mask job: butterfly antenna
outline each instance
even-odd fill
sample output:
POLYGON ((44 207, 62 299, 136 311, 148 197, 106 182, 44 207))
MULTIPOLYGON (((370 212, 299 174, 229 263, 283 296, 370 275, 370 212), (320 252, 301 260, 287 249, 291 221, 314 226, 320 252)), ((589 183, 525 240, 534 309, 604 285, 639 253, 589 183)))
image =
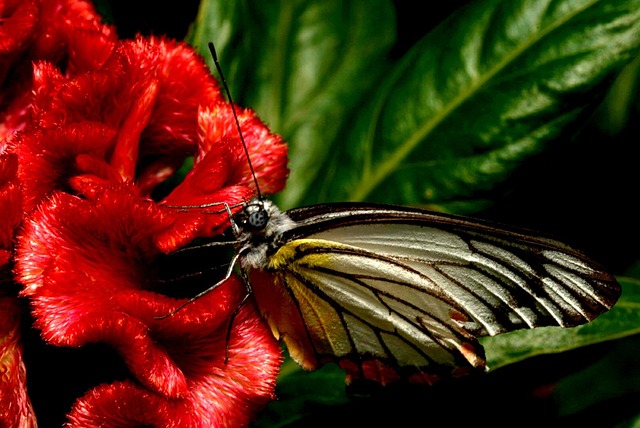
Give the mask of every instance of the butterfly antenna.
POLYGON ((236 125, 242 144, 253 178, 259 199, 262 199, 262 195, 259 187, 258 182, 244 138, 242 132, 232 97, 222 69, 218 60, 217 54, 213 43, 209 41, 208 47, 212 56, 214 63, 219 74, 228 99, 231 105, 232 112, 235 120, 236 125))

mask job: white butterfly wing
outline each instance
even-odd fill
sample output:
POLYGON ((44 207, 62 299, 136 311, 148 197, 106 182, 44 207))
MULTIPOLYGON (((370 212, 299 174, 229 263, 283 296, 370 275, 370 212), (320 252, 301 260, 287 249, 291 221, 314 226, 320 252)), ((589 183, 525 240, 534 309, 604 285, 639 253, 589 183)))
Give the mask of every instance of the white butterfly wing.
POLYGON ((438 228, 403 224, 369 224, 347 226, 318 233, 310 237, 349 245, 389 258, 422 274, 424 283, 418 289, 445 294, 467 312, 480 324, 481 330, 473 334, 493 335, 520 328, 531 328, 543 325, 575 326, 589 321, 609 308, 611 303, 608 293, 601 293, 610 278, 602 278, 603 272, 563 249, 538 247, 534 239, 524 249, 513 242, 486 236, 467 236, 438 228))
POLYGON ((599 266, 571 248, 557 242, 458 218, 411 209, 380 206, 341 207, 331 205, 305 208, 287 212, 298 225, 285 235, 285 243, 270 258, 268 285, 254 284, 258 304, 276 334, 283 337, 293 357, 306 368, 314 368, 325 362, 338 361, 351 375, 384 382, 414 376, 427 380, 484 367, 484 355, 476 337, 543 325, 573 326, 586 323, 611 307, 619 295, 619 285, 599 266), (274 287, 280 303, 269 303, 274 287))

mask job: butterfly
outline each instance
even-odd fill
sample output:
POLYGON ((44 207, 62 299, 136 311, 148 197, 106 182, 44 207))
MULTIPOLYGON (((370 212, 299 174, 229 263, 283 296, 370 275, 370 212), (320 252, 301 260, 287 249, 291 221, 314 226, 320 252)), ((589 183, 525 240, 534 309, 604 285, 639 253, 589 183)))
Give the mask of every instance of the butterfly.
MULTIPOLYGON (((473 219, 399 206, 345 203, 315 205, 282 212, 273 202, 259 194, 233 215, 228 207, 235 252, 226 276, 206 292, 229 278, 235 265, 239 266, 260 313, 269 325, 275 337, 284 341, 292 358, 308 371, 330 362, 338 363, 347 373, 347 380, 363 379, 386 383, 401 379, 432 383, 438 379, 486 369, 485 356, 478 339, 519 329, 549 326, 571 327, 589 322, 612 307, 620 295, 620 285, 604 268, 581 253, 555 240, 473 219)), ((214 62, 218 65, 215 52, 210 44, 214 62)))
POLYGON ((243 205, 233 219, 237 263, 250 277, 251 289, 259 310, 276 337, 284 341, 292 358, 308 371, 330 362, 336 362, 347 371, 349 378, 361 378, 385 383, 400 379, 431 382, 443 377, 455 376, 485 368, 485 358, 477 337, 495 335, 519 329, 546 326, 571 327, 586 323, 610 309, 620 295, 620 287, 616 280, 599 265, 579 252, 557 241, 477 220, 399 206, 344 203, 316 205, 281 212, 273 202, 263 197, 258 197, 243 205))

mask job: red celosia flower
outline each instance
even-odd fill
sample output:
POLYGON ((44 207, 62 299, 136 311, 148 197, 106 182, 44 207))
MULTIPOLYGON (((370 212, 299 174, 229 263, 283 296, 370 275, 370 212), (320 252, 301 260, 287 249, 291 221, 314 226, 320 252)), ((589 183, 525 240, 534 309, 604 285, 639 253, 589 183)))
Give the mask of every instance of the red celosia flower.
POLYGON ((40 127, 48 129, 83 121, 99 122, 118 131, 117 140, 107 162, 126 180, 137 179, 145 184, 147 189, 152 188, 181 166, 186 156, 195 152, 198 139, 198 109, 224 103, 217 85, 202 60, 193 49, 185 44, 170 40, 154 38, 137 38, 136 40, 119 42, 112 55, 100 69, 67 78, 48 63, 36 65, 35 76, 34 122, 40 127), (162 172, 157 180, 149 178, 158 176, 158 171, 162 172))
MULTIPOLYGON (((185 44, 167 40, 138 38, 134 41, 121 41, 103 68, 66 78, 51 64, 45 63, 36 66, 36 95, 33 105, 36 128, 17 136, 13 145, 21 160, 20 178, 25 184, 25 197, 28 209, 35 207, 39 200, 55 189, 82 188, 82 192, 91 192, 92 186, 124 181, 135 181, 140 194, 149 196, 181 166, 189 155, 193 155, 196 166, 183 182, 169 194, 165 201, 166 206, 203 205, 222 202, 232 205, 248 199, 255 191, 252 177, 229 104, 225 103, 216 84, 199 56, 185 44)), ((239 109, 239 119, 261 188, 267 194, 283 188, 286 177, 286 146, 261 123, 250 110, 239 109)), ((165 250, 175 249, 197 236, 215 234, 227 217, 221 204, 209 210, 178 211, 182 219, 166 237, 165 250), (211 215, 218 210, 222 215, 211 215)))
MULTIPOLYGON (((25 190, 28 209, 32 209, 45 194, 57 188, 69 189, 69 180, 89 192, 91 182, 99 184, 121 181, 135 181, 141 195, 149 195, 178 169, 189 155, 195 155, 195 163, 204 162, 166 200, 167 205, 192 205, 219 202, 238 203, 256 192, 229 105, 225 103, 216 84, 199 56, 185 44, 167 40, 138 38, 134 41, 122 41, 102 68, 70 77, 63 76, 52 64, 43 63, 36 66, 34 113, 36 128, 17 136, 13 145, 21 159, 20 180, 31 184, 25 190)), ((240 117, 245 138, 261 185, 267 193, 282 189, 286 175, 286 147, 248 110, 241 110, 240 117)), ((227 217, 200 213, 184 213, 184 221, 202 232, 215 229, 227 217)))
POLYGON ((69 416, 69 427, 104 426, 134 426, 227 427, 246 426, 254 416, 254 409, 260 408, 273 398, 274 383, 280 361, 277 344, 271 340, 265 340, 270 334, 251 306, 244 306, 234 321, 234 327, 228 343, 225 343, 226 326, 222 326, 207 337, 196 340, 181 341, 182 348, 174 347, 174 356, 185 372, 188 384, 188 391, 180 400, 169 399, 130 382, 124 382, 99 386, 77 401, 69 416), (229 359, 225 365, 224 361, 227 346, 229 359))
MULTIPOLYGON (((36 326, 50 344, 75 347, 94 342, 106 342, 118 349, 130 371, 142 385, 127 382, 98 387, 77 403, 69 419, 78 425, 111 417, 121 418, 144 407, 148 412, 136 415, 148 422, 161 417, 195 426, 246 424, 253 412, 271 398, 280 359, 279 347, 252 307, 242 308, 230 329, 229 325, 246 289, 234 278, 167 318, 158 320, 185 301, 158 293, 161 289, 175 292, 194 285, 207 287, 216 282, 208 267, 223 266, 228 259, 213 256, 196 264, 196 275, 170 269, 172 252, 199 238, 213 236, 230 221, 222 203, 234 205, 250 198, 256 191, 231 110, 202 61, 189 46, 168 40, 140 38, 119 43, 101 68, 64 76, 52 63, 40 63, 35 66, 33 125, 13 138, 9 146, 19 160, 17 174, 22 186, 26 216, 16 252, 16 273, 24 286, 22 294, 30 299, 36 326), (159 189, 190 156, 194 158, 194 167, 175 188, 159 189), (228 349, 229 363, 223 362, 228 349)), ((286 146, 261 123, 250 110, 238 109, 242 130, 262 191, 279 192, 286 178, 286 146)), ((189 260, 201 253, 182 250, 189 260)))
POLYGON ((32 98, 32 60, 46 60, 63 67, 70 74, 100 67, 109 55, 116 39, 116 35, 112 28, 101 23, 101 18, 96 14, 91 2, 79 0, 10 0, 0 3, 0 18, 2 22, 0 29, 0 83, 4 89, 0 95, 0 142, 25 126, 29 119, 29 108, 32 98))
MULTIPOLYGON (((11 90, 0 93, 0 150, 0 202, 4 216, 0 221, 0 261, 8 275, 14 253, 16 278, 23 284, 22 295, 29 298, 35 325, 49 344, 72 347, 104 341, 117 349, 135 379, 96 387, 75 403, 68 420, 71 426, 139 424, 204 427, 247 425, 255 411, 271 399, 281 358, 279 346, 249 302, 237 311, 246 289, 235 277, 165 319, 160 319, 197 292, 190 287, 206 288, 217 281, 216 265, 225 271, 228 258, 187 249, 168 255, 197 239, 215 235, 230 221, 222 203, 236 206, 257 192, 231 110, 200 56, 184 43, 153 37, 117 42, 112 28, 102 25, 91 4, 82 0, 30 0, 4 3, 0 8, 0 83, 11 90), (195 167, 177 184, 167 183, 191 156, 195 167), (183 271, 184 259, 195 262, 191 271, 183 271), (16 247, 14 233, 22 223, 16 247)), ((260 187, 265 194, 280 191, 286 179, 286 146, 249 110, 238 108, 239 121, 260 187)), ((11 370, 0 385, 0 406, 10 402, 11 411, 1 415, 0 423, 35 423, 26 395, 15 311, 7 310, 0 322, 0 360, 11 370)))
MULTIPOLYGON (((174 218, 169 210, 160 209, 155 203, 139 198, 130 186, 122 185, 104 189, 95 199, 84 199, 58 192, 41 204, 25 226, 18 245, 17 270, 25 287, 22 293, 31 298, 36 324, 48 342, 63 346, 77 346, 100 341, 109 343, 119 350, 130 370, 148 390, 130 386, 115 402, 110 403, 115 386, 99 388, 78 404, 74 414, 95 418, 111 416, 101 414, 100 408, 119 406, 122 412, 134 412, 135 408, 122 407, 122 401, 135 406, 139 399, 151 406, 161 402, 174 413, 172 417, 204 421, 202 425, 190 424, 184 426, 207 426, 206 420, 244 421, 271 398, 280 361, 279 346, 252 308, 244 308, 233 323, 228 348, 229 363, 225 364, 227 323, 238 306, 245 289, 237 280, 229 281, 167 318, 159 320, 154 317, 169 314, 176 305, 176 300, 153 291, 163 280, 171 284, 172 278, 161 276, 158 263, 165 263, 156 244, 156 237, 172 225, 174 218), (228 406, 220 401, 208 402, 221 395, 228 397, 228 406)), ((221 260, 210 260, 211 264, 221 264, 221 260)))

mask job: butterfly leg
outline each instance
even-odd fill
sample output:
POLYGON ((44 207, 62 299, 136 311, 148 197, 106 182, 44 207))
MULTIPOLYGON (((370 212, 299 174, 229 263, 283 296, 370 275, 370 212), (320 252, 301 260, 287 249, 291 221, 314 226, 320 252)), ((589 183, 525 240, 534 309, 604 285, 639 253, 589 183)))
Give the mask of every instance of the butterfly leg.
POLYGON ((234 321, 240 310, 252 294, 252 289, 248 273, 245 269, 241 269, 241 273, 243 277, 246 291, 245 295, 242 300, 232 314, 229 323, 226 336, 226 346, 225 359, 224 363, 227 364, 229 357, 229 345, 231 332, 234 321))
MULTIPOLYGON (((231 277, 234 268, 240 256, 238 252, 232 259, 229 265, 229 267, 225 275, 222 279, 205 290, 197 294, 167 314, 159 317, 153 317, 157 320, 161 320, 169 317, 173 315, 181 309, 187 305, 193 302, 199 298, 212 291, 225 282, 231 277)), ((243 303, 246 299, 246 296, 243 300, 243 303)))

